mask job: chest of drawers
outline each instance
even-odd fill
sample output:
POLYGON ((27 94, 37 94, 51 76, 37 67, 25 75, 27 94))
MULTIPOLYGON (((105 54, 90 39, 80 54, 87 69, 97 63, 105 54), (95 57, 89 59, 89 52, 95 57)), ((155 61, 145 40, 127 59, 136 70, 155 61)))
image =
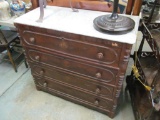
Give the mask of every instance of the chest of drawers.
MULTIPOLYGON (((122 86, 125 73, 131 50, 132 44, 121 42, 115 40, 107 39, 107 36, 101 37, 92 36, 90 35, 81 33, 82 30, 77 32, 67 31, 72 29, 82 29, 77 27, 74 28, 74 23, 69 21, 69 23, 73 23, 73 28, 68 29, 68 30, 64 30, 68 25, 67 21, 70 20, 70 14, 67 20, 67 18, 61 21, 59 20, 60 16, 52 17, 58 20, 56 21, 61 23, 53 25, 52 28, 42 27, 46 22, 44 19, 44 23, 40 23, 39 25, 33 25, 28 15, 28 22, 19 22, 24 18, 26 19, 27 15, 24 15, 16 20, 15 24, 18 29, 22 42, 24 48, 27 60, 31 68, 31 72, 33 76, 35 83, 37 89, 47 92, 65 99, 73 102, 79 104, 106 114, 110 117, 114 118, 118 100, 122 86), (57 29, 56 25, 60 26, 61 29, 57 29)), ((65 11, 69 10, 68 8, 54 7, 50 7, 53 9, 60 9, 65 11)), ((89 13, 94 15, 94 11, 84 11, 89 13)), ((95 30, 96 34, 104 35, 95 30)), ((27 13, 31 14, 37 10, 27 13)), ((74 21, 74 16, 72 20, 74 21)))

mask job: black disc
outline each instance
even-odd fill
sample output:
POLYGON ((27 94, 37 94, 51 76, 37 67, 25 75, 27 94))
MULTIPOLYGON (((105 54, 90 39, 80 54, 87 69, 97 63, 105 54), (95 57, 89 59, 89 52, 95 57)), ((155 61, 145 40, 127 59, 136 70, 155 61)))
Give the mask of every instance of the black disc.
POLYGON ((93 21, 95 29, 99 30, 99 31, 111 34, 124 34, 134 29, 135 24, 134 20, 133 20, 130 18, 125 16, 121 16, 119 15, 117 19, 112 19, 110 16, 112 15, 102 15, 104 16, 100 16, 94 19, 94 21, 93 21))

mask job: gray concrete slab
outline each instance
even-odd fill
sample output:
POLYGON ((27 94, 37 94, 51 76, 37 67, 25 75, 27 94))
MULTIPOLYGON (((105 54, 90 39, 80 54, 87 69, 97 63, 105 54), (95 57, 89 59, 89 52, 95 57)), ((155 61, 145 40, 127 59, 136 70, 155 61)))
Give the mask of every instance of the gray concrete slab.
POLYGON ((11 86, 16 82, 16 80, 24 74, 25 74, 25 72, 29 69, 26 69, 26 68, 23 62, 22 65, 18 67, 18 73, 15 72, 12 66, 9 62, 1 62, 0 65, 0 96, 11 86))

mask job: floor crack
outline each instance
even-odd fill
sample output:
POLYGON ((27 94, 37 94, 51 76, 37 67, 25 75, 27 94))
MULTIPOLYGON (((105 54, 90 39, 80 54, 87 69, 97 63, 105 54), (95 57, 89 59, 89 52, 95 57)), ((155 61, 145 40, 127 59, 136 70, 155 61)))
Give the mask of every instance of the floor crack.
POLYGON ((1 97, 14 85, 24 74, 28 72, 29 70, 29 69, 28 67, 26 71, 25 70, 23 74, 22 72, 22 75, 20 75, 20 77, 16 80, 14 81, 16 82, 14 82, 10 85, 11 86, 7 88, 0 96, 1 97))

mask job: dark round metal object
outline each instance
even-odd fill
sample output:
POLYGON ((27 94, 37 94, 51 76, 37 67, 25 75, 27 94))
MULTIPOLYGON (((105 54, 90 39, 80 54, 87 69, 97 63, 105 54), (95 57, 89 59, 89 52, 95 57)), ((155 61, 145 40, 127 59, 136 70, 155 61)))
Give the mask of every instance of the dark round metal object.
POLYGON ((111 34, 124 34, 132 30, 133 29, 134 29, 135 24, 134 20, 133 20, 130 18, 125 16, 121 16, 117 15, 116 19, 114 16, 113 18, 113 14, 111 15, 106 15, 100 16, 94 19, 94 21, 93 21, 95 29, 99 30, 99 31, 111 34))
POLYGON ((135 24, 134 20, 131 19, 131 18, 124 16, 119 16, 117 13, 118 6, 119 0, 114 0, 113 10, 111 15, 106 15, 100 16, 94 19, 94 21, 93 21, 95 29, 96 29, 102 32, 112 34, 124 34, 130 31, 134 28, 135 24))

